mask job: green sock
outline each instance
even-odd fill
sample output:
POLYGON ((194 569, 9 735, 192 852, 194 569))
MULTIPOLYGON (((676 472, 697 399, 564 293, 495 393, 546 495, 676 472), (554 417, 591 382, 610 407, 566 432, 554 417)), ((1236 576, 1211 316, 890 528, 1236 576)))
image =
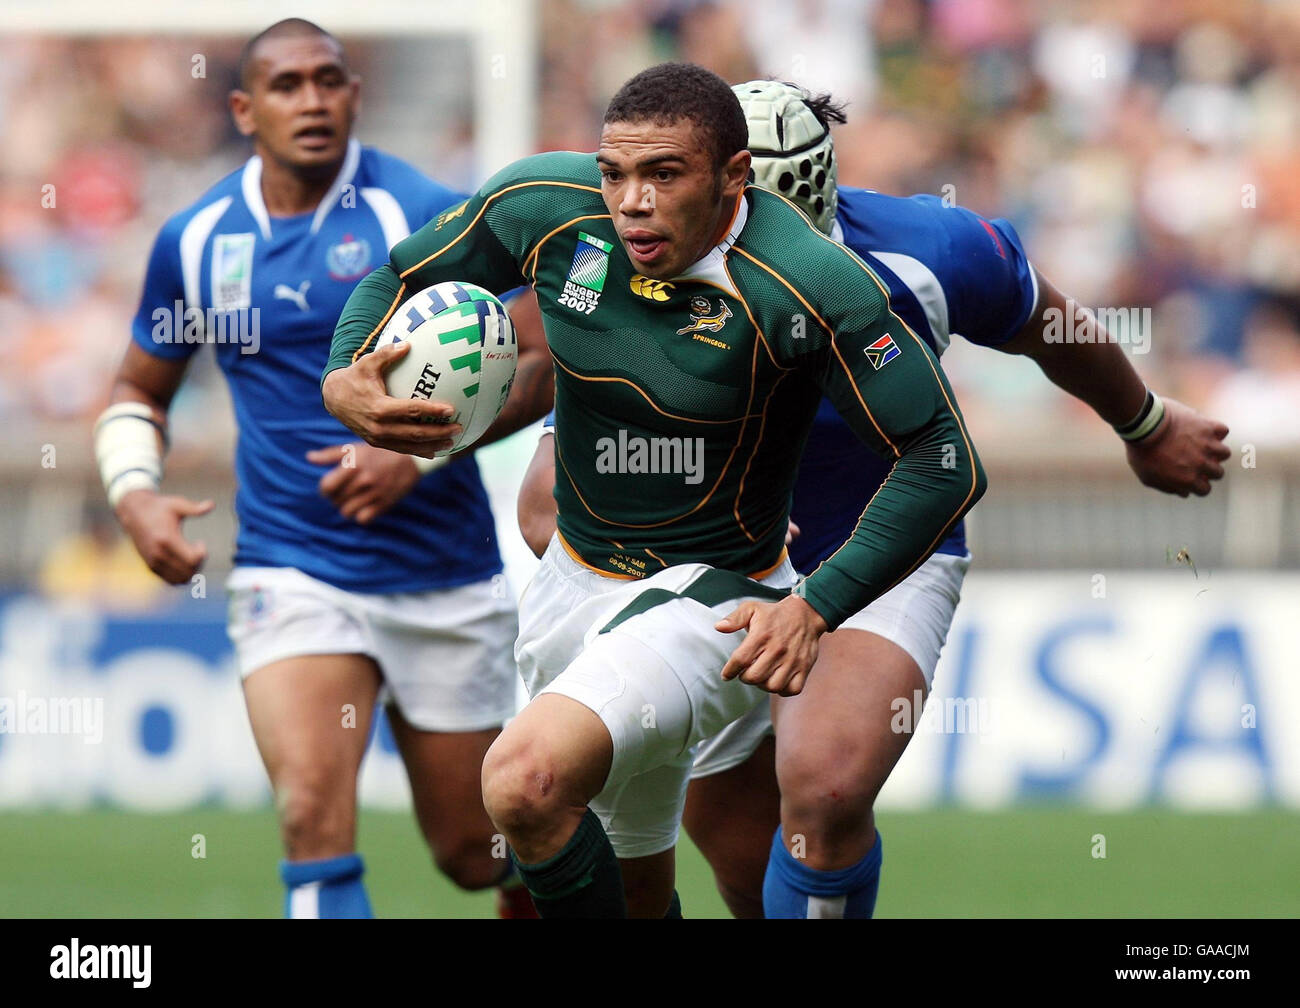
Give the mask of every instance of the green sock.
POLYGON ((627 913, 621 874, 616 856, 597 815, 588 808, 575 833, 559 853, 539 864, 524 864, 515 859, 519 873, 532 896, 541 918, 627 918, 627 913))
POLYGON ((664 919, 683 919, 681 903, 678 892, 674 889, 668 909, 664 916, 664 919))

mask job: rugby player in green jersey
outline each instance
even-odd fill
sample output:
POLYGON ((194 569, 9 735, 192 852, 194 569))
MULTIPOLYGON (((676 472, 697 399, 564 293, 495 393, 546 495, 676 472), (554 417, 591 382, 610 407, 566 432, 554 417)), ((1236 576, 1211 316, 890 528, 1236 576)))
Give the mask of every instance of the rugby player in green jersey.
POLYGON ((797 695, 817 655, 818 638, 917 568, 984 491, 984 477, 955 401, 930 349, 890 310, 884 287, 853 253, 826 238, 783 198, 745 184, 750 168, 746 120, 728 84, 700 67, 668 63, 634 76, 607 108, 598 154, 554 153, 525 158, 499 173, 462 207, 447 211, 393 250, 391 260, 359 285, 342 314, 322 387, 327 408, 370 443, 426 456, 448 445, 444 405, 388 398, 382 372, 406 347, 372 352, 376 335, 407 296, 435 283, 457 279, 502 292, 526 282, 536 290, 556 371, 558 531, 522 601, 517 660, 533 700, 490 749, 483 768, 484 804, 506 837, 542 916, 673 916, 673 853, 694 744, 775 694, 797 695), (790 494, 800 453, 823 392, 865 442, 895 462, 891 476, 865 506, 856 531, 840 550, 798 585, 784 549, 790 494))

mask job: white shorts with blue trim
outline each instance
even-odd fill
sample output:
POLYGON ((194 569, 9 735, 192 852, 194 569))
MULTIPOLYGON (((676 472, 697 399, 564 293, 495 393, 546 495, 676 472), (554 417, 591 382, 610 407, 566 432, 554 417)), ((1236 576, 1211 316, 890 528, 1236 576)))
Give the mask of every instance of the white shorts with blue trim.
POLYGON ((512 654, 518 626, 515 606, 503 576, 448 589, 386 594, 350 593, 292 568, 235 567, 226 585, 229 597, 228 631, 236 652, 242 678, 271 663, 293 657, 327 654, 362 654, 374 659, 382 674, 386 693, 381 699, 393 702, 412 726, 425 731, 466 732, 499 727, 516 712, 517 674, 512 654))

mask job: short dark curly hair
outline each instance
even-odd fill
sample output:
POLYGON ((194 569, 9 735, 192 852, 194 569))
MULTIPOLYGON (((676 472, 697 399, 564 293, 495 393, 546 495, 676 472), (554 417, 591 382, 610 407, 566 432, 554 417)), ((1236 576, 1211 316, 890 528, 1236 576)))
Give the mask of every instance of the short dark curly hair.
POLYGON ((650 67, 627 81, 609 103, 602 122, 650 122, 664 126, 686 118, 703 132, 711 146, 716 167, 720 167, 737 152, 747 149, 748 127, 738 99, 724 80, 705 68, 690 63, 670 62, 650 67))
POLYGON ((247 91, 251 89, 254 63, 257 49, 263 41, 268 41, 286 37, 302 37, 319 36, 328 40, 338 49, 341 62, 344 58, 342 46, 338 39, 329 32, 313 22, 302 18, 292 17, 279 21, 260 32, 247 41, 241 52, 237 68, 238 85, 241 90, 247 91))

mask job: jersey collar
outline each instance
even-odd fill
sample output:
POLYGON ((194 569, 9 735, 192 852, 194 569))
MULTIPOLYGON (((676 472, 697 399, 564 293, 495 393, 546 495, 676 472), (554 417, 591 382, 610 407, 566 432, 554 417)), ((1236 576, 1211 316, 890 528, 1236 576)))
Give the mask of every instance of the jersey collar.
POLYGON ((711 249, 706 255, 686 269, 683 273, 672 279, 679 280, 694 280, 703 281, 722 288, 736 295, 736 291, 725 268, 726 254, 738 239, 747 221, 749 210, 748 201, 744 196, 742 191, 731 225, 722 241, 711 249))
MULTIPOLYGON (((255 154, 245 165, 241 180, 242 196, 264 239, 269 241, 272 235, 271 222, 261 191, 262 159, 255 154)), ((317 206, 310 229, 313 235, 318 232, 329 212, 339 200, 345 186, 351 183, 359 166, 361 150, 359 141, 354 138, 349 140, 347 151, 342 166, 329 190, 317 206)))

